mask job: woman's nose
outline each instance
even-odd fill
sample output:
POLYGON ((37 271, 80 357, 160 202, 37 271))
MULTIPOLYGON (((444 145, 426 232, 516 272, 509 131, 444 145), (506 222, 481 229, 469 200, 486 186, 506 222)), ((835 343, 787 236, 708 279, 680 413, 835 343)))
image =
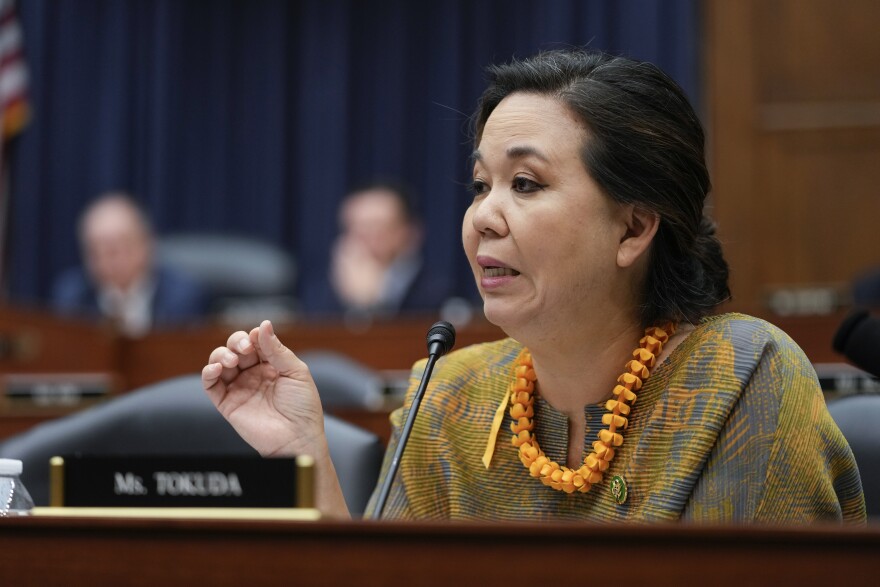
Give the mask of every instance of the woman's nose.
POLYGON ((492 190, 483 197, 475 200, 472 218, 473 225, 475 230, 482 234, 491 233, 500 236, 506 235, 508 230, 506 222, 501 194, 494 190, 492 190))

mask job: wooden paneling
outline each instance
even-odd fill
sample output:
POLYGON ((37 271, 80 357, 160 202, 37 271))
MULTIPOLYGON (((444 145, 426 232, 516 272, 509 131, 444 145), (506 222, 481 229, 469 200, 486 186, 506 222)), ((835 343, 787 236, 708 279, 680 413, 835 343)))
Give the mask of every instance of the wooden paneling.
MULTIPOLYGON (((0 305, 0 376, 11 373, 112 373, 118 375, 118 391, 126 391, 179 375, 200 372, 214 348, 224 345, 233 328, 220 325, 208 325, 198 328, 157 330, 138 340, 119 337, 98 325, 61 318, 39 311, 0 305)), ((435 318, 427 316, 422 319, 416 317, 352 327, 341 322, 301 323, 275 326, 278 335, 295 353, 310 350, 334 350, 377 370, 409 370, 414 363, 427 355, 426 334, 435 318)), ((484 320, 476 320, 457 330, 456 348, 505 337, 502 331, 484 320)))
MULTIPOLYGON (((191 329, 156 331, 141 339, 128 339, 115 336, 100 326, 68 320, 31 310, 0 306, 0 440, 43 421, 92 405, 93 400, 80 400, 65 406, 56 402, 47 405, 17 400, 13 403, 5 395, 8 378, 19 374, 31 374, 34 380, 73 381, 83 373, 110 374, 111 392, 126 392, 180 375, 200 372, 213 349, 224 344, 232 331, 230 327, 211 325, 191 329)), ((413 364, 427 355, 426 334, 434 319, 427 316, 352 328, 340 323, 277 325, 278 336, 295 352, 314 350, 330 350, 339 352, 387 375, 392 371, 395 385, 398 377, 406 378, 413 364)), ((376 433, 387 443, 390 432, 388 413, 388 409, 372 412, 341 409, 334 414, 376 433)), ((504 336, 498 328, 484 321, 476 321, 458 329, 456 348, 498 339, 504 336)))
MULTIPOLYGON (((61 319, 31 311, 0 306, 0 338, 6 341, 6 356, 0 354, 0 440, 26 430, 34 425, 92 405, 93 400, 82 400, 73 405, 13 403, 3 396, 5 377, 15 373, 30 373, 36 378, 46 377, 74 381, 77 373, 107 373, 113 375, 115 392, 124 392, 180 375, 198 372, 205 363, 212 349, 224 343, 230 332, 229 328, 213 326, 190 330, 155 332, 142 339, 133 340, 114 337, 102 328, 61 319), (42 342, 21 355, 21 343, 17 338, 24 334, 42 342)), ((387 374, 393 371, 393 378, 407 378, 410 366, 426 354, 425 333, 431 319, 376 324, 368 329, 353 331, 341 324, 292 325, 278 328, 279 336, 296 351, 321 349, 341 352, 387 374)), ((791 317, 769 317, 792 337, 814 363, 840 362, 844 360, 831 349, 831 341, 844 315, 839 313, 825 316, 791 317)), ((390 433, 388 411, 394 407, 393 402, 384 409, 376 412, 348 409, 334 410, 335 415, 374 432, 387 443, 390 433)), ((504 334, 491 324, 479 321, 458 330, 456 348, 497 339, 504 334)))
MULTIPOLYGON (((427 355, 426 334, 433 321, 430 316, 422 320, 414 319, 377 323, 367 328, 354 330, 341 323, 299 324, 277 327, 276 331, 280 339, 295 352, 314 350, 331 350, 336 351, 377 370, 409 370, 414 363, 427 355)), ((224 344, 232 332, 231 328, 216 326, 200 329, 155 332, 142 339, 120 341, 120 368, 129 389, 135 388, 181 374, 200 372, 213 349, 224 344)), ((502 338, 504 334, 496 327, 484 321, 479 321, 457 330, 455 348, 502 338)))
POLYGON ((731 268, 734 300, 730 307, 763 315, 763 301, 769 288, 841 283, 846 284, 859 272, 880 263, 880 233, 875 226, 880 209, 880 36, 876 32, 880 17, 880 1, 854 0, 843 3, 833 0, 708 0, 706 15, 706 56, 709 152, 715 190, 711 201, 731 268))
POLYGON ((815 102, 874 100, 880 99, 880 77, 878 71, 880 4, 873 0, 750 0, 752 16, 752 34, 744 35, 744 39, 753 42, 755 47, 758 97, 762 102, 815 102))
POLYGON ((97 373, 115 371, 117 360, 117 337, 109 330, 91 323, 59 318, 41 311, 18 307, 13 309, 0 305, 0 373, 27 373, 64 372, 76 373, 93 372, 97 373))
POLYGON ((758 217, 771 246, 785 252, 775 263, 761 263, 761 283, 810 283, 846 280, 862 268, 880 262, 880 243, 876 221, 880 215, 880 128, 872 129, 832 129, 803 132, 767 132, 759 140, 759 149, 763 156, 758 167, 759 184, 769 195, 766 213, 758 217))

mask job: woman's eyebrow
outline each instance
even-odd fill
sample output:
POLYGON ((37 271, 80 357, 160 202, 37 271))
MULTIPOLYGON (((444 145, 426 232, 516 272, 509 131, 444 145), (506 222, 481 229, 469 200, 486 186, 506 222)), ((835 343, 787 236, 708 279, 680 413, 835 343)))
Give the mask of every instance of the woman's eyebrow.
MULTIPOLYGON (((548 158, 543 153, 531 146, 526 145, 516 146, 516 145, 507 149, 506 153, 508 158, 515 159, 530 157, 534 157, 545 162, 549 162, 548 158)), ((472 153, 470 157, 471 164, 475 163, 482 160, 482 155, 478 149, 475 149, 472 153)))
POLYGON ((526 145, 520 146, 513 146, 507 149, 507 154, 508 158, 515 159, 530 157, 534 157, 545 162, 549 161, 545 155, 534 147, 526 145))

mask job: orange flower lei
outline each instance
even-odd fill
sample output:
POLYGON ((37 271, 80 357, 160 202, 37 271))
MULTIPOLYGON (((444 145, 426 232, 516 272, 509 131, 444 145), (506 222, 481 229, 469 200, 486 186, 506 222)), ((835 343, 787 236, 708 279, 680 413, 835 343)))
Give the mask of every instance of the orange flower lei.
POLYGON ((675 331, 675 324, 668 324, 663 327, 651 327, 645 330, 645 334, 632 354, 634 358, 625 365, 626 370, 618 379, 612 393, 616 399, 609 399, 604 406, 611 412, 604 415, 601 422, 609 427, 598 432, 598 440, 592 443, 593 450, 584 460, 584 465, 576 470, 549 460, 542 451, 534 435, 534 388, 537 377, 534 370, 530 353, 524 349, 515 368, 515 377, 511 386, 509 415, 515 420, 511 425, 513 446, 518 447, 520 459, 532 477, 539 478, 544 484, 567 493, 580 492, 586 494, 594 484, 600 483, 615 454, 615 448, 622 446, 624 437, 616 430, 626 428, 629 422, 627 418, 636 399, 635 392, 640 390, 664 345, 675 331))

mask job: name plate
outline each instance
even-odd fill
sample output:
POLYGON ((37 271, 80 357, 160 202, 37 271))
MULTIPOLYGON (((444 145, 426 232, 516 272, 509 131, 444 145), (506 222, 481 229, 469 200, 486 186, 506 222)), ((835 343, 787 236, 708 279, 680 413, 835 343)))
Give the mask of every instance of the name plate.
POLYGON ((0 376, 0 387, 11 406, 22 407, 70 407, 103 399, 109 395, 113 388, 113 380, 111 375, 103 373, 39 374, 12 374, 0 376))
POLYGON ((880 378, 875 377, 869 373, 845 363, 815 363, 813 366, 816 372, 821 387, 824 392, 834 397, 856 394, 880 394, 880 378))
POLYGON ((51 462, 50 504, 54 506, 97 507, 227 507, 272 508, 311 507, 313 481, 311 461, 308 457, 290 458, 267 458, 243 456, 96 456, 77 454, 53 458, 51 462))

